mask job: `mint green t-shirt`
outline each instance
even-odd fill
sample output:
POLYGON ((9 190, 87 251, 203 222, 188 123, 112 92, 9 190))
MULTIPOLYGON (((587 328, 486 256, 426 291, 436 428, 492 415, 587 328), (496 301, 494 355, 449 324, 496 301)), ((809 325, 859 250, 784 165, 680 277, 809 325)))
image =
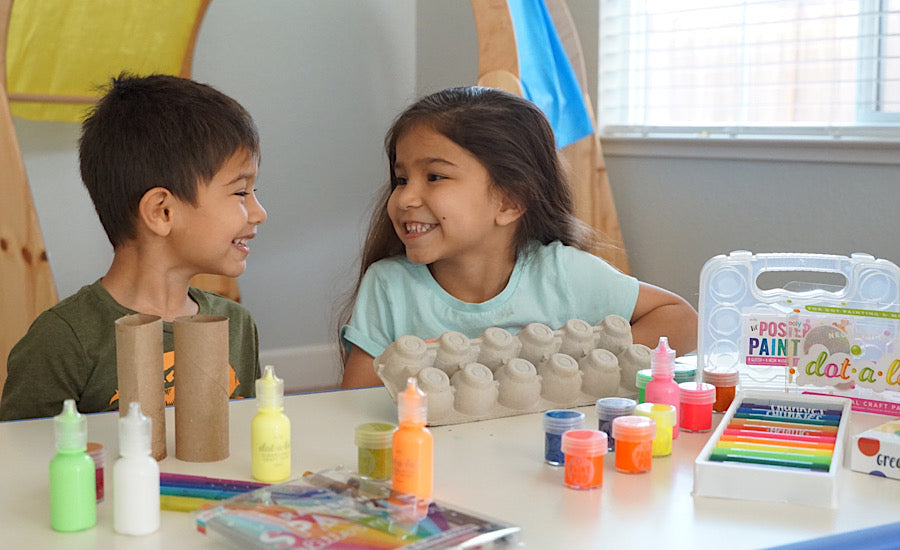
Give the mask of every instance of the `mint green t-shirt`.
MULTIPOLYGON (((123 316, 138 313, 117 303, 97 280, 40 314, 32 324, 27 333, 11 350, 7 363, 8 375, 0 401, 0 420, 53 416, 60 413, 64 399, 75 399, 78 410, 83 413, 118 410, 118 395, 115 321, 123 316)), ((253 397, 255 393, 255 380, 260 376, 257 329, 248 310, 239 304, 222 296, 191 287, 188 295, 199 305, 199 315, 225 315, 229 320, 229 384, 232 397, 253 397)), ((164 382, 167 405, 174 401, 175 383, 173 323, 163 322, 163 372, 159 373, 164 382)))
POLYGON ((639 281, 617 270, 598 257, 556 241, 544 247, 536 243, 518 258, 506 288, 494 298, 482 303, 466 303, 448 294, 434 279, 426 266, 411 263, 405 256, 390 257, 372 264, 364 275, 350 321, 341 330, 342 345, 358 347, 373 357, 380 355, 389 344, 401 336, 411 334, 427 340, 452 330, 460 332, 471 338, 477 337, 487 328, 497 326, 515 333, 529 323, 540 322, 556 330, 572 319, 580 319, 594 325, 612 313, 630 320, 637 300, 639 281))

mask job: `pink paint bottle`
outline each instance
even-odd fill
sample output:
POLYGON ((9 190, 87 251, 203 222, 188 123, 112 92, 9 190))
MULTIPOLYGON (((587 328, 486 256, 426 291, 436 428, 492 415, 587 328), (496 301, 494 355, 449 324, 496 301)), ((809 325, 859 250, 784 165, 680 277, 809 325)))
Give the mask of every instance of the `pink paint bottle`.
POLYGON ((680 390, 678 384, 674 379, 674 368, 675 350, 669 348, 667 337, 662 336, 659 340, 659 344, 651 353, 651 379, 647 384, 645 390, 645 402, 672 405, 676 410, 676 422, 673 428, 673 438, 677 438, 679 429, 678 420, 680 416, 680 390))

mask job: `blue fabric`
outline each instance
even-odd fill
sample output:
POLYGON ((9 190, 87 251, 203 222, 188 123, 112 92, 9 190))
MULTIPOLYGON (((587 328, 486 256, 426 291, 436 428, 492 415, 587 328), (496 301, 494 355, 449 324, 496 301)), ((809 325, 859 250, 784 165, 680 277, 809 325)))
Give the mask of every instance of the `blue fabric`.
POLYGON ((513 23, 519 56, 520 79, 523 89, 523 95, 541 108, 549 120, 555 134, 557 148, 562 148, 593 133, 593 128, 580 86, 560 40, 548 10, 542 0, 509 0, 508 4, 513 23))

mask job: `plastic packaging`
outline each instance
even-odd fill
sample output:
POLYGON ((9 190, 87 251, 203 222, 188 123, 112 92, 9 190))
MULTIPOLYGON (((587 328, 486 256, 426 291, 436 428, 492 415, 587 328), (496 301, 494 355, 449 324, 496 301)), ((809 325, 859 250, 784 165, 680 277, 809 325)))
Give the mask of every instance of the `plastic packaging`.
POLYGON ((141 413, 140 402, 130 402, 127 415, 119 418, 118 432, 120 457, 113 466, 113 488, 114 502, 113 517, 114 529, 117 533, 129 535, 145 535, 157 531, 160 525, 160 473, 157 461, 151 457, 152 439, 152 420, 141 413))
POLYGON ((616 418, 613 422, 613 434, 616 440, 615 467, 618 471, 625 473, 641 473, 650 471, 652 467, 652 446, 656 431, 656 424, 651 418, 634 415, 629 415, 616 418))
POLYGON ((563 434, 569 430, 582 429, 585 427, 585 414, 579 411, 569 410, 548 410, 543 415, 543 425, 545 433, 545 461, 549 464, 555 466, 564 465, 565 457, 561 449, 561 439, 563 434))
POLYGON ((676 423, 676 411, 674 407, 666 404, 650 403, 639 403, 635 408, 634 414, 640 416, 651 418, 654 422, 656 426, 656 430, 652 446, 652 454, 654 458, 658 458, 670 456, 672 452, 672 442, 674 435, 674 427, 676 423))
POLYGON ((604 457, 607 453, 608 446, 606 433, 598 430, 571 430, 562 434, 561 447, 565 457, 565 463, 564 478, 566 486, 575 489, 591 489, 601 486, 603 479, 604 457))
POLYGON ((734 399, 737 391, 740 378, 740 374, 737 368, 733 367, 720 367, 710 366, 703 369, 703 382, 711 384, 715 387, 715 401, 713 405, 713 411, 720 413, 727 411, 734 399))
POLYGON ((433 437, 430 431, 425 427, 427 419, 427 397, 419 388, 415 377, 409 377, 406 390, 398 394, 398 421, 399 427, 393 435, 392 460, 392 487, 395 492, 414 496, 422 501, 431 501, 433 491, 433 437))
POLYGON ((84 530, 93 527, 96 523, 96 484, 95 463, 86 452, 87 442, 87 429, 86 418, 78 412, 73 399, 66 399, 63 404, 62 412, 54 418, 55 445, 57 453, 50 463, 49 472, 50 506, 51 527, 56 531, 69 532, 84 530))
POLYGON ((636 403, 633 399, 614 397, 610 397, 597 400, 596 405, 596 413, 598 417, 598 429, 607 434, 608 450, 611 452, 615 450, 615 440, 612 434, 612 423, 614 419, 620 416, 633 415, 636 403))
POLYGON ((716 400, 716 388, 711 384, 700 382, 684 382, 679 385, 681 398, 680 423, 680 429, 687 432, 705 432, 710 430, 712 426, 712 416, 713 406, 716 400))
POLYGON ((358 448, 358 473, 362 478, 381 480, 389 479, 392 475, 392 444, 393 436, 398 427, 393 424, 376 422, 358 425, 355 429, 354 436, 354 441, 358 448))
POLYGON ((673 438, 678 438, 678 421, 680 401, 680 391, 677 383, 674 379, 674 368, 675 350, 669 348, 667 337, 660 337, 658 346, 651 353, 651 372, 652 378, 647 384, 645 391, 645 402, 672 405, 676 411, 676 418, 674 428, 673 438))
POLYGON ((275 483, 287 480, 291 474, 291 433, 290 420, 283 412, 284 382, 274 374, 274 366, 266 365, 262 376, 256 381, 257 413, 251 421, 251 464, 253 478, 268 483, 275 483))

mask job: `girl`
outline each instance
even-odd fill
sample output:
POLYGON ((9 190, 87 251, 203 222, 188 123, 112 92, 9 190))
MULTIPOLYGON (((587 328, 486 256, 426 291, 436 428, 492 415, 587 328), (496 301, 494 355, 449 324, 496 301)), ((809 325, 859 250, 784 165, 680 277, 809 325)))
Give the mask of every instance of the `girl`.
POLYGON ((611 313, 631 320, 634 341, 654 348, 663 334, 677 351, 688 352, 696 348, 697 313, 684 299, 621 273, 587 251, 592 243, 589 230, 574 217, 572 196, 557 155, 552 128, 539 108, 523 98, 491 88, 467 87, 446 90, 424 97, 399 116, 385 138, 391 179, 373 216, 365 244, 356 289, 342 316, 341 339, 345 361, 342 388, 380 385, 372 363, 394 339, 409 333, 428 340, 452 329, 477 338, 487 327, 500 326, 514 333, 530 322, 541 322, 555 329, 576 317, 594 325, 611 313))

